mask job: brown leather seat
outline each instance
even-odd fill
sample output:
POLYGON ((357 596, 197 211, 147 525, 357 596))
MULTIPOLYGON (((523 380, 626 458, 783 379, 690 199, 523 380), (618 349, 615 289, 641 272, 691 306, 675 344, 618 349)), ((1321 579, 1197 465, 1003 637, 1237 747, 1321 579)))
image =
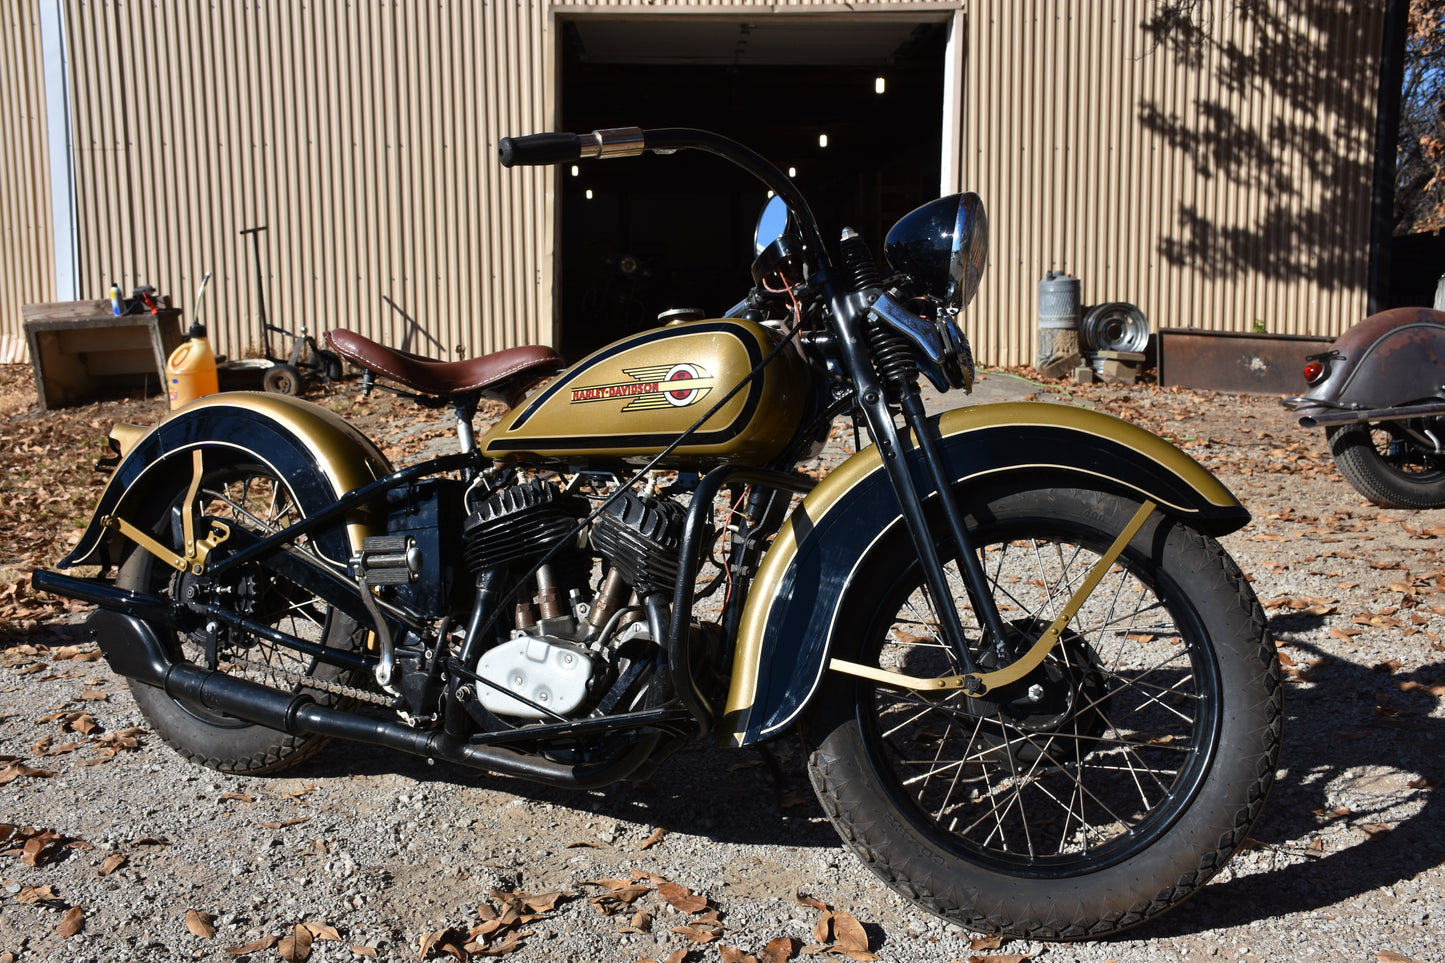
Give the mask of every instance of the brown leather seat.
POLYGON ((325 335, 325 340, 335 352, 355 364, 391 379, 422 395, 445 398, 474 391, 491 392, 512 397, 518 394, 533 381, 555 371, 563 366, 563 360, 549 347, 532 345, 510 348, 478 357, 459 361, 441 361, 390 348, 349 330, 331 329, 325 335))

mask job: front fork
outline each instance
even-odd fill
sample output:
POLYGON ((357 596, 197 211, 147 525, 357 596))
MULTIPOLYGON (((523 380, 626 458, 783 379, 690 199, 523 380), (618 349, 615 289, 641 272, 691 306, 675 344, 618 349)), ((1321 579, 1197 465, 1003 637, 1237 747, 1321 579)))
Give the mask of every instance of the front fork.
POLYGON ((906 432, 899 432, 884 390, 863 347, 860 328, 867 323, 866 314, 843 326, 845 351, 857 385, 859 402, 904 516, 945 641, 965 671, 959 675, 922 679, 833 658, 830 669, 913 690, 958 690, 974 698, 1021 678, 1040 665, 1063 631, 1157 506, 1147 499, 1064 604, 1058 615, 1026 652, 1014 653, 1007 648, 1009 636, 955 495, 953 480, 941 457, 938 423, 928 420, 917 389, 917 378, 896 380, 906 432), (926 520, 921 494, 936 491, 949 529, 970 604, 983 630, 995 641, 998 670, 980 672, 957 612, 944 566, 926 520), (916 444, 926 476, 915 479, 908 456, 916 444))
MULTIPOLYGON (((936 424, 928 422, 915 385, 900 385, 906 433, 899 433, 882 387, 870 376, 867 383, 859 385, 859 402, 899 503, 925 578, 945 640, 958 659, 967 678, 977 678, 978 667, 952 599, 954 594, 927 523, 920 492, 936 491, 947 520, 970 603, 981 624, 1000 645, 1007 638, 1002 619, 966 527, 949 479, 938 454, 936 424), (916 442, 929 477, 915 480, 909 466, 909 453, 916 442)), ((975 686, 968 683, 965 689, 973 695, 975 686)))

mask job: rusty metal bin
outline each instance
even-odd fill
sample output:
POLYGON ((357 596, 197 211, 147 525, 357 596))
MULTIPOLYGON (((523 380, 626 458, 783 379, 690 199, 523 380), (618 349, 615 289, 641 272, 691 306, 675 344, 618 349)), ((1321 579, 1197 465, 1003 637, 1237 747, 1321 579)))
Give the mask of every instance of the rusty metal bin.
POLYGON ((1328 350, 1334 339, 1327 337, 1226 332, 1186 328, 1166 328, 1158 331, 1158 376, 1160 385, 1256 394, 1297 393, 1306 387, 1302 374, 1306 356, 1328 350))

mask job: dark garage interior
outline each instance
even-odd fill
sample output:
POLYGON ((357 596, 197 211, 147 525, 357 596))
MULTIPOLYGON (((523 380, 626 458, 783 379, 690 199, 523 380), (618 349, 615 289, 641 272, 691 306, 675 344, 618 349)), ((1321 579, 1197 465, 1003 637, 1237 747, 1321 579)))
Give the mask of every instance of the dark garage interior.
MULTIPOLYGON (((584 132, 605 127, 695 127, 716 131, 748 145, 794 176, 829 238, 851 225, 881 254, 882 234, 899 216, 939 194, 946 24, 891 21, 862 24, 853 20, 774 23, 575 20, 563 24, 560 129, 584 132)), ((559 168, 561 225, 558 276, 560 348, 572 360, 619 337, 654 326, 659 312, 676 307, 699 308, 717 317, 749 290, 753 229, 767 191, 748 175, 706 152, 591 161, 559 168)))

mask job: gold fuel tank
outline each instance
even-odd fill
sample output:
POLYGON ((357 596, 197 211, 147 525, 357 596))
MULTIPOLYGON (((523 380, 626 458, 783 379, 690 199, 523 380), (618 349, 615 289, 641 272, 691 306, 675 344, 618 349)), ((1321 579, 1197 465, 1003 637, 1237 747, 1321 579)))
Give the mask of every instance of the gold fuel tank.
MULTIPOLYGON (((619 340, 589 355, 510 411, 477 442, 482 454, 499 461, 599 462, 644 460, 653 457, 715 406, 777 345, 777 334, 763 325, 741 320, 703 320, 676 323, 619 340)), ((699 467, 725 460, 761 467, 775 457, 795 434, 807 409, 811 371, 794 350, 785 349, 702 425, 696 434, 661 463, 668 467, 699 467)))

